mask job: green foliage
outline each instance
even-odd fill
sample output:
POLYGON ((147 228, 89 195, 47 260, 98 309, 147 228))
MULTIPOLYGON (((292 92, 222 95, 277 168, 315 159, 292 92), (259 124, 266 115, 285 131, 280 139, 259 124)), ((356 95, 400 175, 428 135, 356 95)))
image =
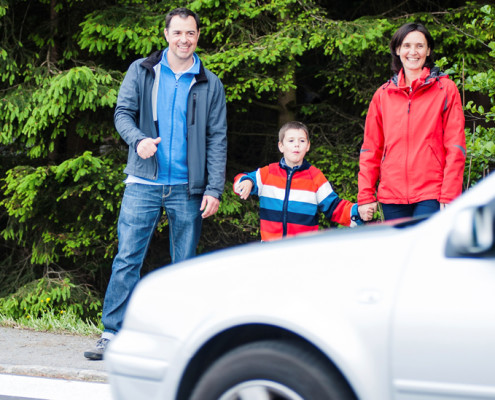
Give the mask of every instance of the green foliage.
POLYGON ((1 0, 0 3, 0 17, 6 16, 5 15, 8 7, 7 0, 1 0))
POLYGON ((31 246, 31 263, 46 265, 59 262, 62 257, 80 260, 85 257, 94 257, 107 258, 112 256, 116 246, 116 232, 115 221, 123 188, 122 173, 114 168, 115 159, 95 157, 91 152, 85 152, 81 156, 67 160, 56 166, 18 166, 8 171, 3 188, 6 197, 0 202, 0 206, 4 207, 10 217, 8 225, 0 232, 4 239, 16 241, 20 246, 31 246))
MULTIPOLYGON (((334 191, 338 194, 340 198, 353 202, 357 202, 357 176, 359 169, 359 161, 357 157, 353 155, 352 149, 343 147, 335 148, 323 145, 312 146, 312 147, 307 157, 310 162, 321 170, 330 182, 334 191)), ((321 228, 327 228, 332 225, 324 215, 319 215, 319 223, 321 228)))
POLYGON ((215 1, 196 0, 190 4, 190 8, 204 15, 205 27, 202 32, 209 42, 211 47, 206 49, 207 54, 203 54, 204 63, 223 80, 226 86, 226 94, 228 101, 245 101, 250 102, 268 97, 272 99, 282 92, 287 92, 296 88, 295 66, 299 64, 299 59, 309 50, 320 44, 324 27, 324 12, 311 1, 302 3, 291 0, 256 1, 230 0, 222 3, 224 7, 217 7, 215 1))
POLYGON ((495 166, 495 128, 487 128, 477 125, 474 132, 469 129, 466 130, 467 152, 467 163, 464 175, 464 180, 466 189, 488 175, 495 166))
POLYGON ((247 234, 251 236, 257 236, 259 233, 259 224, 258 203, 257 199, 251 199, 247 201, 242 200, 232 191, 232 183, 227 182, 225 191, 217 213, 214 218, 216 223, 224 229, 228 225, 234 227, 243 234, 247 234))
POLYGON ((53 316, 62 316, 67 313, 74 315, 84 321, 90 321, 98 324, 101 313, 101 302, 91 291, 80 285, 77 286, 72 283, 69 277, 64 278, 43 278, 32 282, 20 288, 14 293, 6 297, 0 299, 0 312, 4 317, 11 318, 15 320, 31 320, 40 318, 47 313, 53 316))
POLYGON ((465 77, 462 88, 466 92, 475 94, 474 100, 468 100, 465 106, 466 124, 467 159, 464 182, 466 189, 483 178, 495 168, 495 129, 492 124, 495 119, 495 70, 494 66, 495 56, 495 35, 494 31, 495 11, 494 6, 486 5, 471 14, 472 20, 465 24, 470 33, 470 42, 484 50, 472 57, 476 64, 465 67, 464 60, 470 57, 462 57, 462 71, 459 63, 452 66, 453 71, 459 71, 457 75, 461 77, 465 77))
POLYGON ((490 102, 490 106, 486 111, 484 105, 476 105, 474 101, 469 101, 466 105, 465 109, 470 112, 473 116, 477 116, 479 121, 483 121, 490 122, 495 120, 495 70, 490 69, 485 72, 481 72, 477 74, 470 76, 466 79, 465 89, 466 91, 475 92, 486 96, 490 102))
POLYGON ((165 23, 164 10, 158 5, 139 4, 139 6, 126 5, 114 7, 107 10, 98 10, 87 15, 80 25, 82 29, 78 34, 78 43, 82 49, 86 49, 93 54, 112 52, 123 59, 136 55, 144 56, 150 54, 152 50, 160 49, 165 46, 163 31, 165 23))
MULTIPOLYGON (((310 161, 323 171, 340 197, 353 201, 357 193, 358 154, 367 107, 374 91, 390 77, 389 41, 394 31, 407 20, 424 22, 435 39, 437 62, 457 83, 465 105, 468 159, 465 177, 466 189, 494 169, 495 71, 494 6, 453 0, 393 3, 352 1, 346 3, 291 0, 212 0, 165 1, 119 0, 49 2, 45 0, 0 0, 0 21, 3 33, 0 43, 0 113, 3 122, 0 132, 0 250, 7 254, 1 259, 0 288, 10 294, 27 282, 47 277, 48 271, 75 271, 71 285, 90 284, 104 291, 117 241, 116 222, 123 188, 122 175, 127 148, 114 130, 112 116, 118 89, 127 68, 134 59, 166 46, 163 34, 166 13, 176 6, 187 6, 201 15, 202 25, 198 52, 205 65, 223 79, 229 106, 229 180, 236 170, 253 170, 274 160, 273 138, 282 122, 292 118, 305 122, 312 132, 310 161)), ((258 199, 243 201, 234 195, 228 182, 218 214, 204 221, 200 252, 255 240, 259 237, 258 199)), ((32 316, 43 311, 51 315, 53 308, 36 308, 50 291, 46 279, 38 291, 36 284, 15 298, 20 302, 29 293, 38 301, 27 304, 32 316)), ((166 235, 166 218, 161 221, 157 236, 166 235)), ((13 309, 14 300, 9 300, 7 309, 13 309)), ((84 300, 70 296, 84 307, 84 300)), ((74 306, 74 315, 80 315, 80 308, 74 306)))
POLYGON ((331 183, 334 190, 341 198, 355 202, 357 198, 357 176, 359 169, 359 159, 354 155, 352 149, 348 148, 333 148, 321 145, 317 147, 312 147, 310 153, 308 153, 308 159, 312 164, 320 169, 331 183))
MULTIPOLYGON (((26 83, 26 87, 20 86, 8 92, 0 103, 0 112, 4 117, 4 123, 1 130, 1 138, 0 143, 8 145, 14 142, 16 146, 22 146, 27 149, 27 154, 33 158, 43 157, 54 151, 56 139, 60 136, 66 136, 69 124, 81 117, 84 121, 83 117, 86 111, 93 113, 100 109, 113 107, 116 102, 118 88, 120 75, 111 73, 98 69, 92 69, 85 67, 75 67, 69 70, 52 75, 37 75, 34 81, 26 83)), ((79 134, 83 133, 85 137, 94 142, 101 140, 101 131, 92 132, 79 128, 76 121, 75 133, 79 134)))
POLYGON ((373 92, 388 74, 390 58, 389 54, 388 43, 393 33, 397 29, 397 25, 388 20, 382 19, 372 19, 368 17, 363 17, 352 22, 342 21, 330 25, 325 37, 324 54, 328 56, 327 70, 333 71, 332 75, 322 71, 319 76, 326 77, 327 81, 325 87, 329 94, 348 99, 356 106, 360 105, 362 109, 368 104, 373 92), (370 58, 374 62, 369 62, 370 58))
POLYGON ((232 246, 243 243, 259 240, 259 230, 260 226, 259 215, 259 199, 255 196, 249 197, 247 201, 242 200, 232 191, 232 182, 226 182, 225 189, 218 211, 214 216, 203 221, 202 235, 199 243, 198 252, 203 253, 232 246))
POLYGON ((83 321, 80 316, 69 310, 69 311, 62 313, 57 313, 52 310, 46 310, 41 316, 35 319, 29 318, 14 319, 1 313, 0 314, 0 326, 11 327, 34 330, 37 331, 51 331, 57 333, 66 334, 66 333, 78 335, 93 336, 99 337, 103 329, 101 321, 98 324, 89 320, 83 321))
POLYGON ((495 72, 492 68, 488 70, 468 77, 464 87, 466 91, 477 93, 485 96, 484 98, 489 100, 488 105, 477 105, 472 99, 466 104, 465 109, 469 116, 471 127, 466 129, 467 152, 467 167, 465 173, 465 186, 468 187, 485 177, 495 167, 495 129, 492 125, 495 118, 495 72))

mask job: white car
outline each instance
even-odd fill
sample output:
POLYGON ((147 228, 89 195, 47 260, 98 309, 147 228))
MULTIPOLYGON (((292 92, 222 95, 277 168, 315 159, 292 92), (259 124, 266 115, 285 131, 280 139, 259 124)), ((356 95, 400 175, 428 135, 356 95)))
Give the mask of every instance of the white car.
POLYGON ((105 356, 113 397, 120 400, 267 400, 271 399, 304 400, 360 399, 365 400, 398 400, 495 399, 495 177, 494 173, 443 210, 428 219, 393 226, 381 224, 348 229, 338 229, 276 242, 251 244, 216 252, 152 272, 140 282, 130 301, 122 330, 110 344, 105 356))

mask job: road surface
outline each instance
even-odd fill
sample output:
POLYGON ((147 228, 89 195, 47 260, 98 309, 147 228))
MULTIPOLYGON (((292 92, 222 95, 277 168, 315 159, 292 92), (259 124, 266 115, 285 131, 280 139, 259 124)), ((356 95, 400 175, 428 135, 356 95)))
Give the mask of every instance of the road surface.
POLYGON ((4 327, 0 327, 0 400, 111 400, 104 361, 91 361, 84 358, 83 353, 94 345, 98 337, 93 337, 64 334, 59 334, 4 327))

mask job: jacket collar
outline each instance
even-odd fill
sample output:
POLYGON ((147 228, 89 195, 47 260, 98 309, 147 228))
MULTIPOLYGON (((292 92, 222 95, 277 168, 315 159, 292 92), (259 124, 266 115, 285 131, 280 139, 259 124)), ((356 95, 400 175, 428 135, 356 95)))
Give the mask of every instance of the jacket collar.
POLYGON ((288 166, 285 160, 285 158, 282 158, 279 163, 279 166, 283 169, 290 171, 291 170, 296 171, 300 171, 305 170, 310 168, 311 164, 305 159, 303 161, 301 165, 299 166, 292 167, 288 166))
MULTIPOLYGON (((447 73, 442 72, 439 67, 434 66, 431 70, 427 67, 423 68, 423 72, 419 80, 421 85, 424 84, 428 84, 443 77, 448 77, 447 73)), ((394 74, 390 81, 398 88, 405 86, 404 80, 403 69, 401 69, 398 74, 394 74)))
MULTIPOLYGON (((153 78, 155 78, 155 74, 154 67, 161 61, 163 52, 165 50, 160 50, 154 52, 147 57, 140 65, 151 73, 153 78)), ((208 80, 206 74, 205 69, 201 61, 198 56, 199 66, 199 73, 195 75, 196 81, 197 83, 202 82, 207 82, 208 80)))
POLYGON ((193 53, 193 64, 186 70, 176 74, 170 67, 167 56, 169 50, 167 47, 162 53, 162 55, 160 61, 160 65, 165 66, 171 70, 175 75, 189 74, 198 75, 199 73, 199 67, 200 65, 199 58, 196 53, 193 53))

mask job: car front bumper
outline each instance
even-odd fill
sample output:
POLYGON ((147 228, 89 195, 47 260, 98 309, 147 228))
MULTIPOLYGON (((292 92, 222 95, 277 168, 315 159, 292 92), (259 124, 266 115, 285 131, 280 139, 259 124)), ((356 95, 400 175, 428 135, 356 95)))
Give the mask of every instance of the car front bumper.
POLYGON ((177 339, 155 334, 126 330, 122 330, 109 345, 104 357, 109 377, 113 398, 117 400, 134 400, 140 398, 152 400, 157 399, 164 400, 173 398, 175 391, 171 382, 171 373, 174 369, 171 362, 177 354, 179 342, 177 339))

